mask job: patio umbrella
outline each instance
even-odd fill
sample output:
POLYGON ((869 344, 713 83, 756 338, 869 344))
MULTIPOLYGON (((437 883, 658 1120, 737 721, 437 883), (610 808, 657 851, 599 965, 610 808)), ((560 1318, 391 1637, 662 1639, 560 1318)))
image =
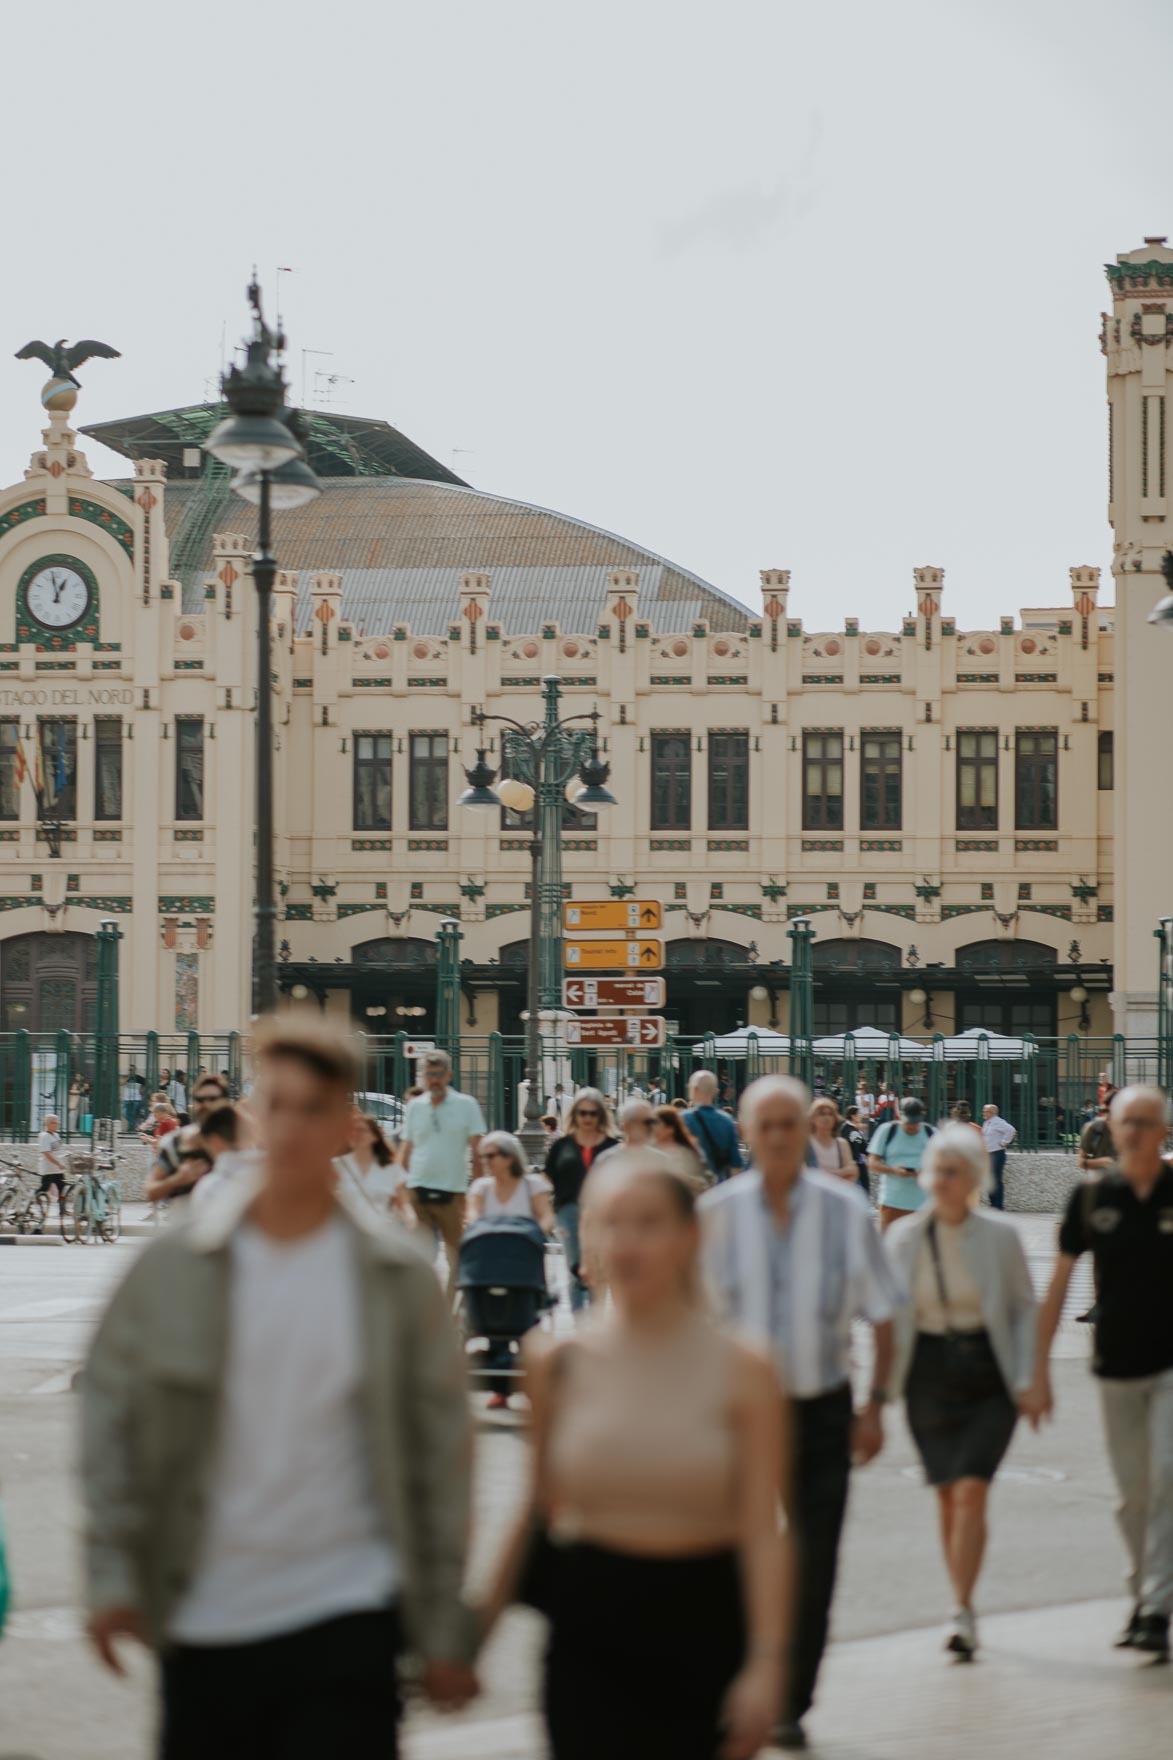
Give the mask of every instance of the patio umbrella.
POLYGON ((931 1056, 949 1061, 975 1060, 988 1055, 990 1060, 1022 1060, 1035 1054, 1038 1048, 1035 1043, 1011 1036, 1003 1035, 976 1026, 960 1034, 935 1041, 928 1051, 931 1056), (983 1038, 987 1043, 983 1051, 981 1044, 983 1038))
POLYGON ((712 1055, 737 1058, 749 1056, 751 1041, 756 1041, 757 1055, 776 1057, 790 1055, 791 1043, 789 1038, 773 1029, 748 1027, 702 1042, 706 1050, 711 1045, 712 1055))
POLYGON ((870 1026, 861 1026, 849 1034, 832 1035, 813 1040, 813 1052, 817 1056, 843 1059, 852 1054, 857 1061, 890 1061, 896 1058, 906 1061, 924 1060, 932 1057, 932 1047, 919 1041, 888 1033, 870 1026))

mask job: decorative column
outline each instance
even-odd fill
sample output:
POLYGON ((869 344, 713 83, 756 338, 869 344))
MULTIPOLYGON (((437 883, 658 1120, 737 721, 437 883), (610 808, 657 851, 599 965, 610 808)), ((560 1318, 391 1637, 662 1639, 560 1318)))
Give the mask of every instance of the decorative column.
POLYGON ((459 1085, 460 1031, 460 955, 461 929, 458 920, 447 918, 441 921, 436 934, 437 962, 436 1039, 441 1048, 447 1051, 452 1060, 455 1082, 459 1085))
POLYGON ((97 992, 93 1110, 96 1140, 98 1121, 117 1121, 120 1116, 118 1070, 119 996, 119 966, 118 945, 123 936, 116 920, 106 919, 101 922, 97 935, 97 992))

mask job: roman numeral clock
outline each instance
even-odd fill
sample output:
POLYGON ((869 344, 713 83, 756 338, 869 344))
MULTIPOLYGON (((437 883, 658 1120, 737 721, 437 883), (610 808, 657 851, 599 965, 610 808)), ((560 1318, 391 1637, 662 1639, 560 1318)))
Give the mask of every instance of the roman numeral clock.
POLYGON ((86 564, 71 555, 58 554, 43 556, 26 569, 19 582, 16 599, 16 640, 51 648, 71 647, 75 641, 97 642, 98 634, 98 595, 96 578, 86 564))

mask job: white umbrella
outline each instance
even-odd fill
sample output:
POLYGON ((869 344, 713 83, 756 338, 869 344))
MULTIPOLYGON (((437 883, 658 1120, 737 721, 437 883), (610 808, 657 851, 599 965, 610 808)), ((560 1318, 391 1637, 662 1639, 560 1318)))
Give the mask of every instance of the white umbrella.
POLYGON ((790 1039, 770 1028, 746 1027, 710 1040, 698 1042, 696 1049, 718 1056, 738 1058, 748 1056, 751 1042, 756 1041, 757 1054, 764 1056, 789 1056, 791 1049, 790 1039))
POLYGON ((975 1026, 961 1034, 939 1040, 930 1049, 930 1055, 949 1061, 975 1060, 987 1055, 990 1060, 1022 1060, 1037 1052, 1037 1045, 1019 1038, 1003 1035, 975 1026), (984 1052, 981 1045, 983 1039, 987 1041, 984 1052))
POLYGON ((844 1059, 849 1055, 853 1044, 856 1061, 891 1061, 897 1057, 904 1061, 924 1060, 933 1056, 931 1047, 915 1040, 891 1034, 870 1026, 861 1026, 849 1034, 834 1035, 813 1040, 814 1055, 844 1059))

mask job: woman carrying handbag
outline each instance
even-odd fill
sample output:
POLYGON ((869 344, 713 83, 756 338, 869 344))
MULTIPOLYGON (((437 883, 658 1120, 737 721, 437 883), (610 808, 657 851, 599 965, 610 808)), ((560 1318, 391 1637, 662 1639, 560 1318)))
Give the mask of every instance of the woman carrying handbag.
POLYGON ((980 1135, 965 1125, 949 1125, 934 1135, 919 1176, 930 1196, 923 1208, 896 1223, 885 1237, 885 1247, 912 1300, 898 1315, 890 1397, 905 1397, 908 1422, 928 1480, 937 1493, 942 1544, 956 1603, 945 1647, 960 1658, 971 1659, 979 1647, 972 1601, 987 1539, 986 1508, 990 1484, 1009 1445, 1020 1413, 1037 1426, 1039 1412, 1032 1395, 1036 1303, 1025 1254, 1013 1224, 999 1212, 976 1207, 990 1180, 989 1158, 980 1135))

